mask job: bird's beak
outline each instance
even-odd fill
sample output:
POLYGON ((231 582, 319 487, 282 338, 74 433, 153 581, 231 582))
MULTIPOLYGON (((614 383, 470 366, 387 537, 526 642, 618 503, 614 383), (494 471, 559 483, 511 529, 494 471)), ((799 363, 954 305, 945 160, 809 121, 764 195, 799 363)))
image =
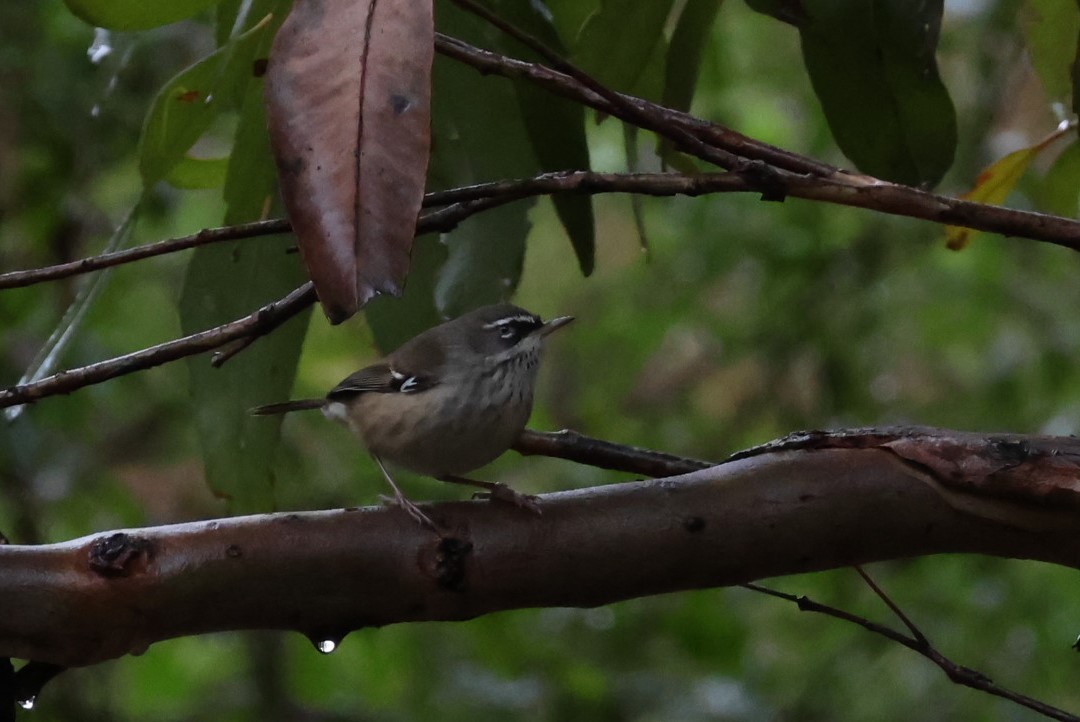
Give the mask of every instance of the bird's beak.
POLYGON ((564 316, 552 319, 545 323, 541 328, 536 331, 536 334, 541 338, 545 337, 555 331, 565 326, 575 319, 571 316, 564 316))

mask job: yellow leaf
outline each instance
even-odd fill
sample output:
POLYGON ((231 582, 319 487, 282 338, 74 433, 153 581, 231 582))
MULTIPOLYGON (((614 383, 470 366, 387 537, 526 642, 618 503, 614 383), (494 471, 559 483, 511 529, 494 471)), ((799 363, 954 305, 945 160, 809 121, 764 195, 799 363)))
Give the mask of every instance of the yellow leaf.
MULTIPOLYGON (((994 205, 1000 205, 1014 188, 1027 169, 1031 161, 1038 153, 1068 132, 1072 126, 1068 123, 1062 123, 1055 131, 1035 145, 1012 152, 996 161, 980 173, 973 188, 960 197, 966 200, 994 205)), ((962 250, 978 232, 973 229, 957 226, 946 226, 947 247, 952 250, 962 250)))

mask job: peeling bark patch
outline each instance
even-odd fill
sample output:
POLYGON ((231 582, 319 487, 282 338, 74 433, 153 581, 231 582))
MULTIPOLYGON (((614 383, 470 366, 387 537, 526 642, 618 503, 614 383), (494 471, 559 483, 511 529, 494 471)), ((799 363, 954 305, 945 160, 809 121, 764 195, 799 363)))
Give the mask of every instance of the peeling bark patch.
POLYGON ((438 586, 453 591, 463 591, 465 587, 467 559, 474 546, 469 542, 453 538, 444 538, 439 543, 436 554, 435 563, 435 575, 438 586))
POLYGON ((704 530, 706 526, 706 522, 702 517, 696 516, 691 516, 683 518, 683 526, 686 531, 692 533, 699 533, 704 530))
POLYGON ((104 537, 100 537, 91 544, 88 555, 89 566, 94 571, 105 577, 127 577, 144 571, 153 554, 153 543, 146 538, 120 532, 104 537))

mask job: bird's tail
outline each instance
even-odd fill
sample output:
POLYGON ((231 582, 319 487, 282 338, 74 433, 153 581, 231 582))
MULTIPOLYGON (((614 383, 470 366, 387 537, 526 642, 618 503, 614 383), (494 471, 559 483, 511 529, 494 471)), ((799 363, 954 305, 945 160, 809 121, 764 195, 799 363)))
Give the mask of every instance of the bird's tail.
POLYGON ((322 408, 326 403, 325 399, 301 399, 271 404, 255 407, 249 410, 249 414, 260 416, 283 414, 294 411, 315 409, 322 408))

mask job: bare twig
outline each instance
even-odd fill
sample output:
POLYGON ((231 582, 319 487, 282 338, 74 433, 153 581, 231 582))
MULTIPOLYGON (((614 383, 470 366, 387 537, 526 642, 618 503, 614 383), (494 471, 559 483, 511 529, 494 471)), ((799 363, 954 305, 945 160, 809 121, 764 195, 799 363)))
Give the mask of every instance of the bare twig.
POLYGON ((512 448, 523 455, 539 455, 561 458, 595 467, 626 472, 656 478, 678 475, 707 468, 714 465, 710 462, 677 456, 667 453, 618 444, 586 436, 571 430, 564 430, 556 432, 541 432, 525 429, 512 448))
POLYGON ((456 4, 481 18, 505 34, 521 43, 538 54, 560 72, 568 76, 618 109, 618 116, 638 126, 652 130, 676 144, 680 149, 727 170, 739 170, 744 163, 743 159, 725 150, 709 145, 683 128, 673 124, 659 123, 653 110, 649 105, 634 103, 630 96, 625 96, 607 87, 585 72, 562 57, 539 40, 521 30, 473 0, 452 0, 456 4))
MULTIPOLYGON (((495 206, 530 197, 558 193, 636 193, 655 196, 687 195, 692 196, 722 192, 741 192, 752 190, 742 178, 730 173, 705 173, 694 175, 667 173, 597 173, 586 171, 562 171, 523 179, 503 180, 429 193, 425 196, 424 207, 452 206, 425 213, 417 222, 417 234, 448 231, 469 216, 495 206)), ((291 227, 286 219, 273 219, 254 223, 206 229, 191 235, 169 239, 123 251, 95 256, 63 264, 0 274, 0 289, 20 287, 51 280, 55 280, 212 243, 244 239, 289 232, 291 227)))
POLYGON ((908 629, 911 634, 912 638, 922 644, 929 645, 929 641, 925 635, 902 610, 869 575, 861 566, 855 564, 854 568, 863 580, 869 587, 889 608, 908 629))
MULTIPOLYGON (((1080 221, 1045 214, 1022 211, 957 199, 859 174, 836 170, 807 158, 760 143, 725 128, 632 96, 622 95, 623 99, 639 108, 648 108, 651 114, 648 129, 659 131, 655 126, 676 124, 692 131, 704 142, 717 144, 748 159, 762 161, 761 165, 739 169, 743 176, 753 176, 755 167, 761 169, 770 187, 769 198, 790 196, 862 208, 996 233, 1047 242, 1080 251, 1080 221)), ((435 46, 438 52, 473 67, 484 74, 496 74, 512 78, 526 78, 555 93, 632 123, 637 120, 572 77, 540 64, 522 61, 477 48, 454 38, 437 33, 435 46)), ((762 178, 746 184, 759 191, 762 178)))
POLYGON ((68 371, 61 372, 32 383, 14 386, 0 391, 0 408, 36 401, 47 396, 69 393, 77 389, 213 349, 235 340, 254 334, 258 335, 288 319, 314 302, 316 298, 313 285, 309 281, 280 300, 266 305, 248 316, 217 327, 111 359, 68 371))
POLYGON ((0 275, 0 289, 22 287, 45 281, 55 280, 165 254, 176 252, 211 243, 284 233, 291 230, 290 224, 285 219, 273 219, 250 223, 203 230, 191 235, 165 240, 128 249, 94 256, 75 261, 34 269, 7 272, 0 275))
POLYGON ((852 623, 904 646, 927 658, 937 666, 955 683, 1003 698, 1050 718, 1067 722, 1080 722, 1080 717, 1023 694, 1005 688, 995 683, 983 673, 956 663, 946 657, 937 650, 923 637, 909 636, 890 628, 849 612, 815 601, 805 596, 797 596, 752 583, 739 585, 752 591, 768 595, 794 603, 800 610, 823 614, 852 623))

